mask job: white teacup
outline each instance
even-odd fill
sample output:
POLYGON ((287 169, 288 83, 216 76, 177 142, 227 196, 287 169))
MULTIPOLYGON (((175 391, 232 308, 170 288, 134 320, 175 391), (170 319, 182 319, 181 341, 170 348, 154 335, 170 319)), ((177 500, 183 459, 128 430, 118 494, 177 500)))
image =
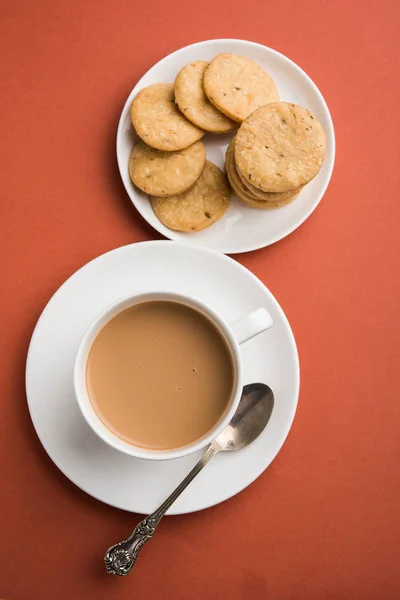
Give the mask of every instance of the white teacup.
POLYGON ((273 322, 269 312, 264 308, 260 308, 232 323, 228 323, 216 312, 204 303, 190 296, 166 292, 155 291, 136 294, 121 299, 106 308, 96 317, 87 330, 79 346, 75 362, 74 375, 74 384, 76 397, 82 413, 86 421, 95 433, 105 442, 115 449, 140 459, 160 460, 175 459, 192 453, 205 447, 224 429, 234 415, 241 397, 243 385, 243 372, 240 345, 271 327, 273 322), (209 319, 224 339, 231 353, 234 365, 234 378, 233 393, 228 408, 212 429, 205 436, 183 447, 169 450, 161 450, 147 449, 133 445, 115 435, 111 430, 106 427, 97 415, 89 399, 86 382, 86 363, 89 351, 96 336, 108 321, 124 310, 134 305, 155 300, 162 301, 170 301, 188 306, 197 310, 209 319))

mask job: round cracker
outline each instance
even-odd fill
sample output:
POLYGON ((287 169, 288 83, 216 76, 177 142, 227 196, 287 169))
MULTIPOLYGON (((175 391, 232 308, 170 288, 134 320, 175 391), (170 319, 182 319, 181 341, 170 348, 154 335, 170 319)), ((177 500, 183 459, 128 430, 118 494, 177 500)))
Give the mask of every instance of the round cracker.
POLYGON ((227 175, 232 188, 237 196, 246 203, 254 207, 265 209, 276 208, 283 206, 290 203, 298 196, 300 189, 280 194, 274 193, 268 194, 263 192, 263 197, 260 198, 252 194, 240 177, 240 174, 237 170, 234 158, 234 149, 235 139, 233 139, 228 147, 225 160, 227 175))
POLYGON ((133 183, 145 193, 156 196, 166 196, 181 193, 193 185, 200 175, 205 165, 206 155, 204 144, 200 141, 187 148, 177 152, 167 152, 157 150, 148 146, 140 140, 131 153, 129 163, 129 172, 133 183))
POLYGON ((210 161, 206 161, 203 171, 196 183, 188 190, 182 194, 166 197, 151 197, 152 206, 156 215, 163 224, 172 230, 187 232, 200 231, 212 225, 224 215, 230 205, 230 189, 225 176, 221 170, 210 161))
POLYGON ((187 65, 181 69, 176 78, 174 87, 175 99, 180 109, 188 120, 203 130, 216 133, 226 133, 237 127, 237 123, 229 118, 218 110, 208 99, 203 88, 203 76, 209 62, 204 61, 196 61, 187 65))
POLYGON ((295 189, 305 185, 317 175, 323 163, 326 147, 326 141, 324 131, 319 121, 307 109, 291 103, 281 102, 267 105, 260 108, 247 118, 240 128, 236 136, 235 147, 235 161, 238 171, 246 181, 265 192, 281 193, 295 189))
POLYGON ((139 137, 148 145, 161 151, 177 151, 188 147, 203 137, 204 131, 198 128, 186 119, 179 110, 174 100, 174 85, 167 83, 160 83, 151 85, 141 90, 133 100, 130 111, 132 123, 139 137))
POLYGON ((203 84, 205 93, 211 102, 221 111, 235 121, 241 122, 249 116, 254 110, 268 103, 279 101, 279 94, 273 79, 266 73, 262 67, 248 58, 236 54, 224 53, 216 56, 209 64, 204 74, 203 84))

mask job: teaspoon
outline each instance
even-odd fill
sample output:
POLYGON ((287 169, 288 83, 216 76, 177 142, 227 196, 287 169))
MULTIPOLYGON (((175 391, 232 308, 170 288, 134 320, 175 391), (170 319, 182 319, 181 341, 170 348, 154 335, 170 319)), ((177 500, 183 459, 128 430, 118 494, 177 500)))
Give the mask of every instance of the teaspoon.
POLYGON ((122 576, 127 575, 134 565, 140 550, 147 541, 151 539, 157 526, 166 512, 184 490, 209 461, 214 456, 219 452, 239 450, 252 443, 262 432, 266 426, 271 416, 274 404, 274 395, 269 386, 259 383, 255 383, 244 386, 242 395, 237 409, 231 421, 210 445, 204 455, 185 478, 164 502, 154 512, 139 523, 129 537, 109 548, 104 557, 107 573, 122 576))

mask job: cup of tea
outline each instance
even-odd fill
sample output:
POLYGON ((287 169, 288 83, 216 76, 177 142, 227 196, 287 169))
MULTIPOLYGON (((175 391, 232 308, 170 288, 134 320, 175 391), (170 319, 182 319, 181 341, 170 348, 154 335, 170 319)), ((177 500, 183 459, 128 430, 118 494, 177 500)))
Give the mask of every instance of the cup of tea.
POLYGON ((232 323, 228 323, 214 310, 202 302, 189 296, 161 291, 151 291, 123 298, 109 306, 96 317, 87 330, 79 346, 74 366, 74 388, 79 407, 87 423, 100 438, 115 449, 141 459, 160 460, 179 458, 207 446, 228 424, 235 412, 241 397, 243 382, 243 372, 240 345, 272 326, 272 319, 266 308, 260 308, 232 323))

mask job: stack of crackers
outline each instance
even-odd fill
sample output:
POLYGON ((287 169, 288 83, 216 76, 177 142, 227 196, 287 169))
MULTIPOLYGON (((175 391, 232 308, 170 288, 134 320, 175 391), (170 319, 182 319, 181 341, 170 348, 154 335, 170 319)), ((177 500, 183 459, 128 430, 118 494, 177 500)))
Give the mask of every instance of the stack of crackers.
POLYGON ((231 188, 241 201, 254 208, 276 208, 293 200, 303 186, 315 176, 321 166, 325 150, 325 139, 321 125, 306 109, 279 101, 279 95, 273 79, 258 65, 246 57, 227 53, 216 56, 211 62, 196 61, 183 67, 177 76, 174 84, 162 83, 154 84, 141 90, 131 104, 131 120, 140 140, 131 153, 129 165, 130 177, 135 185, 149 195, 154 212, 164 225, 177 231, 198 231, 210 226, 224 215, 230 204, 231 188), (224 173, 214 164, 207 160, 205 148, 201 140, 206 133, 223 134, 235 131, 240 127, 228 148, 226 159, 227 180, 224 173))
POLYGON ((307 109, 291 103, 278 102, 268 104, 254 111, 242 124, 235 137, 230 144, 226 156, 226 168, 228 179, 235 194, 245 203, 250 206, 263 209, 272 209, 286 205, 296 199, 303 187, 317 175, 323 163, 326 149, 325 135, 321 124, 307 109))

